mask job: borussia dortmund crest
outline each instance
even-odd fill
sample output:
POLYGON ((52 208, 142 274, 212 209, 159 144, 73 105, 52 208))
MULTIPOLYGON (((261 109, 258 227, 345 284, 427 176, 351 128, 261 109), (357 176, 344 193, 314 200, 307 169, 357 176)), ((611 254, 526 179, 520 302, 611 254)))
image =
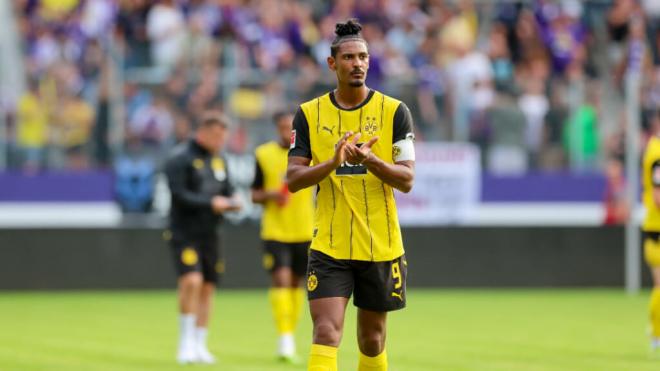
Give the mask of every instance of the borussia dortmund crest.
POLYGON ((317 288, 318 284, 318 280, 316 275, 312 273, 308 278, 307 287, 310 292, 315 290, 317 288))
POLYGON ((371 136, 375 134, 378 129, 378 125, 375 117, 373 117, 367 116, 363 127, 363 131, 367 134, 371 136))
POLYGON ((181 260, 185 265, 190 266, 195 265, 198 261, 198 255, 195 249, 191 247, 187 247, 185 248, 184 248, 181 254, 181 260))

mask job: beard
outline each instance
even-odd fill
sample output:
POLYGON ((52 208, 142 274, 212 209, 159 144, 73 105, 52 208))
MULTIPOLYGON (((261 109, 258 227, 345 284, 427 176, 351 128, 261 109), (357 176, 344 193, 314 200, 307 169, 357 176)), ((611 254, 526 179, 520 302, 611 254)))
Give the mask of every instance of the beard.
POLYGON ((354 87, 360 87, 364 85, 364 81, 362 80, 353 80, 349 82, 349 86, 354 87))

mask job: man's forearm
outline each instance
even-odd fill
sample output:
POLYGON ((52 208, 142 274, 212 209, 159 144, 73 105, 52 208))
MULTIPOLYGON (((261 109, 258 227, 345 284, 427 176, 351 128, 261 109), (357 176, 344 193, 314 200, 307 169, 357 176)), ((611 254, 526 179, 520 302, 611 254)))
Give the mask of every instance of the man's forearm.
POLYGON ((383 161, 372 153, 363 163, 370 172, 387 184, 399 190, 404 193, 408 193, 412 189, 414 178, 413 162, 406 162, 406 165, 399 163, 391 164, 383 161))
POLYGON ((251 194, 253 203, 265 204, 268 201, 275 198, 272 191, 267 191, 263 189, 252 189, 251 194))
POLYGON ((297 164, 289 165, 287 172, 287 178, 289 190, 293 192, 318 184, 320 182, 330 174, 338 167, 332 159, 313 166, 308 166, 297 164))

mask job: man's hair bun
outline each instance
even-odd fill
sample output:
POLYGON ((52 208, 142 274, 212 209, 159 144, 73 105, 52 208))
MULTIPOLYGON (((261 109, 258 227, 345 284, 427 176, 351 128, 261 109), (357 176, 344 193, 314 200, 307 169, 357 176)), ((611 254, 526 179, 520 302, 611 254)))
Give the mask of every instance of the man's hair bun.
POLYGON ((351 36, 355 36, 359 35, 362 29, 361 25, 356 18, 347 20, 345 23, 336 23, 335 33, 338 37, 351 36))

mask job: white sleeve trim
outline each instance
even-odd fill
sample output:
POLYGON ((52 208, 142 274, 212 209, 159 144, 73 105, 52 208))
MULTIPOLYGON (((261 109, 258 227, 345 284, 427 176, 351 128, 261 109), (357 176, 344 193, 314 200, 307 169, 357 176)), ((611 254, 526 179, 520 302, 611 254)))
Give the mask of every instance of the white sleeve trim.
POLYGON ((393 144, 393 158, 394 162, 405 161, 415 161, 415 157, 414 144, 412 137, 408 137, 398 141, 393 144))

